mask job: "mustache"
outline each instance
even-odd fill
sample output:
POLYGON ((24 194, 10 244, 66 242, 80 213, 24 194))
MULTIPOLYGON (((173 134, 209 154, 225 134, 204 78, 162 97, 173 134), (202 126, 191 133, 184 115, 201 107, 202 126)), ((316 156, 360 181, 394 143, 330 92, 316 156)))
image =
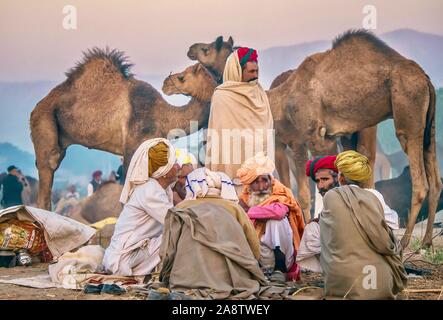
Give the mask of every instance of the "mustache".
POLYGON ((257 80, 259 79, 256 77, 254 78, 253 78, 249 80, 247 81, 250 82, 257 80))
POLYGON ((271 190, 264 190, 262 191, 254 191, 253 190, 252 195, 266 195, 271 193, 271 190))

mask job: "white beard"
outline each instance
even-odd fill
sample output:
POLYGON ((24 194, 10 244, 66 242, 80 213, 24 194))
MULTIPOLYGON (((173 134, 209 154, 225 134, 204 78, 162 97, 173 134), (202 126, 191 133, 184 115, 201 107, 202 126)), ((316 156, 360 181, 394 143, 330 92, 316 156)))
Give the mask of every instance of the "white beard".
POLYGON ((249 207, 253 207, 259 205, 267 199, 272 195, 272 189, 269 189, 267 193, 262 193, 254 192, 250 191, 249 194, 248 205, 249 207))

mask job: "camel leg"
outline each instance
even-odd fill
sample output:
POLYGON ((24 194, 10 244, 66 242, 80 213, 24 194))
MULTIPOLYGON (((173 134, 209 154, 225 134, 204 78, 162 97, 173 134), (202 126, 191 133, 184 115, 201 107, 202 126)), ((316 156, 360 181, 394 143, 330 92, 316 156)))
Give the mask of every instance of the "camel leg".
POLYGON ((425 168, 429 186, 428 201, 428 218, 426 232, 422 242, 424 247, 430 247, 432 244, 432 239, 433 225, 435 220, 435 216, 437 209, 438 203, 440 196, 442 185, 441 186, 440 174, 437 160, 435 150, 435 142, 434 144, 434 153, 430 150, 425 151, 424 155, 425 159, 425 168))
POLYGON ((54 174, 65 155, 66 147, 61 147, 59 141, 58 129, 56 124, 56 120, 51 112, 35 112, 38 110, 34 110, 31 114, 30 124, 31 128, 31 135, 34 146, 36 158, 36 165, 38 170, 39 180, 39 189, 37 203, 37 207, 47 210, 51 210, 51 196, 54 174))
MULTIPOLYGON (((376 158, 376 149, 377 143, 376 139, 377 129, 377 125, 372 127, 366 128, 362 130, 358 133, 358 139, 356 151, 368 157, 371 168, 373 173, 374 173, 375 162, 376 158)), ((365 188, 375 188, 374 181, 374 174, 372 174, 371 179, 363 184, 365 188)))
POLYGON ((305 145, 292 145, 290 146, 294 153, 294 161, 296 168, 295 174, 297 185, 297 190, 298 200, 302 209, 305 221, 307 224, 311 219, 311 204, 310 199, 311 195, 309 187, 309 182, 308 178, 305 173, 305 166, 308 159, 307 154, 307 149, 305 145))
MULTIPOLYGON (((409 244, 416 221, 419 212, 429 189, 424 166, 423 153, 423 138, 421 135, 407 140, 406 147, 402 146, 408 155, 410 165, 410 169, 412 185, 412 189, 411 208, 405 233, 401 241, 403 248, 405 248, 409 244)), ((399 137, 400 141, 404 140, 400 137, 399 137)))
POLYGON ((284 144, 276 137, 275 142, 275 160, 277 171, 279 175, 280 179, 280 182, 284 185, 290 188, 291 186, 290 182, 289 167, 288 159, 286 153, 285 154, 286 145, 284 144))
POLYGON ((429 185, 428 202, 429 205, 428 210, 428 221, 425 235, 422 243, 424 247, 428 247, 432 245, 432 234, 434 221, 442 186, 436 152, 435 129, 435 92, 431 84, 429 84, 430 90, 430 101, 428 113, 429 120, 427 124, 430 130, 430 145, 424 147, 424 160, 427 180, 429 185))

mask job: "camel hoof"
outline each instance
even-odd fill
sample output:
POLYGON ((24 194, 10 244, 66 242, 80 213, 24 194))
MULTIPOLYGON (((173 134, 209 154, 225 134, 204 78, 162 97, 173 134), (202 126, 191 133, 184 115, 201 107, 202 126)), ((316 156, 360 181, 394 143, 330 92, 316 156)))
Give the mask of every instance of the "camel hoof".
POLYGON ((423 249, 427 249, 431 247, 432 245, 432 239, 428 240, 429 239, 423 239, 422 243, 422 247, 423 249))

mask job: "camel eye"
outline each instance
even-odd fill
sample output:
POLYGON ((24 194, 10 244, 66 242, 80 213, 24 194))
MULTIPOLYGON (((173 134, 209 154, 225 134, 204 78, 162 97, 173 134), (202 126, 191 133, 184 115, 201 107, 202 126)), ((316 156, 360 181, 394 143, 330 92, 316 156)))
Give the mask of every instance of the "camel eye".
POLYGON ((184 81, 184 76, 178 76, 178 80, 183 83, 184 81))
POLYGON ((209 48, 203 47, 202 50, 204 53, 205 54, 207 54, 209 52, 209 48))

